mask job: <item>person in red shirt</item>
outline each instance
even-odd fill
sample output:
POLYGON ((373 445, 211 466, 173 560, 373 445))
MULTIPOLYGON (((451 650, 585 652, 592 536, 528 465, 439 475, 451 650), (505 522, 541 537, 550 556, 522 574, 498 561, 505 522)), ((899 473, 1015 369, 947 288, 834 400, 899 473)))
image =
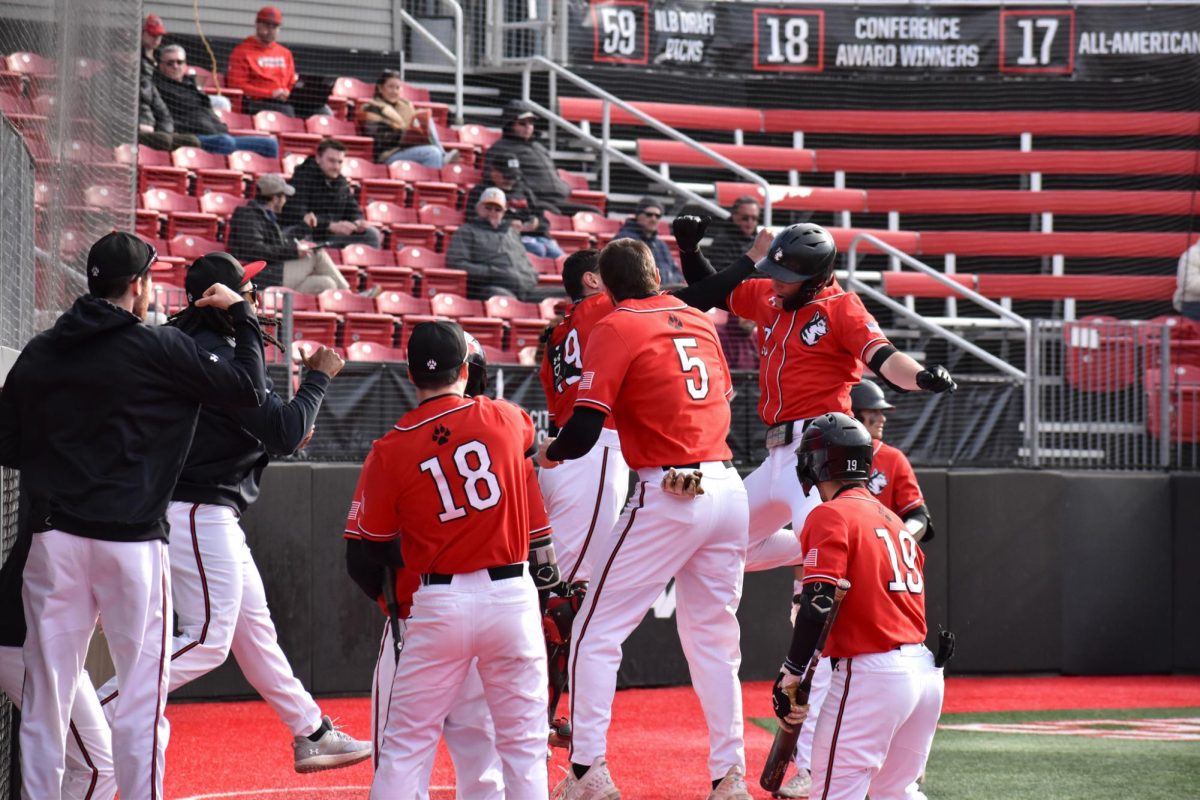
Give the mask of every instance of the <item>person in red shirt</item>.
POLYGON ((369 555, 386 564, 419 574, 421 586, 413 596, 404 647, 391 687, 389 707, 403 711, 388 716, 371 795, 372 800, 416 796, 424 765, 434 752, 442 724, 458 700, 472 661, 476 662, 495 727, 506 792, 512 797, 547 798, 548 678, 537 591, 547 592, 560 583, 548 526, 534 526, 530 507, 534 429, 530 416, 513 404, 481 396, 463 397, 469 374, 463 329, 449 320, 415 325, 408 347, 409 376, 417 388, 419 404, 374 444, 364 466, 357 528, 369 555))
POLYGON ((619 238, 605 247, 599 258, 600 277, 616 308, 594 325, 584 351, 573 413, 558 437, 541 444, 538 459, 545 470, 584 455, 596 443, 608 417, 615 422, 625 460, 640 477, 632 498, 614 526, 595 544, 592 583, 572 626, 570 664, 571 770, 554 794, 564 800, 609 800, 620 796, 605 761, 606 739, 623 643, 673 577, 676 583, 679 630, 693 683, 709 724, 711 800, 749 800, 744 780, 743 716, 738 669, 740 662, 739 628, 735 613, 740 599, 747 518, 746 495, 725 440, 731 417, 728 399, 733 388, 712 320, 674 296, 661 294, 653 255, 642 242, 619 238), (670 492, 661 485, 672 468, 701 474, 701 493, 691 498, 670 492))
POLYGON ((229 57, 226 80, 229 87, 243 91, 243 112, 249 114, 264 110, 274 110, 291 117, 297 113, 288 101, 297 78, 291 51, 276 41, 279 27, 282 23, 282 15, 278 7, 264 6, 256 13, 255 34, 246 38, 234 48, 229 57))
POLYGON ((812 764, 812 793, 827 800, 893 800, 926 798, 915 784, 926 764, 940 715, 944 691, 943 672, 924 643, 926 635, 923 553, 915 538, 896 515, 882 505, 867 489, 874 449, 870 434, 859 422, 842 413, 828 413, 810 422, 801 436, 796 474, 806 490, 815 487, 823 502, 809 513, 799 537, 805 570, 791 646, 771 693, 776 715, 793 725, 804 723, 810 707, 797 703, 796 689, 813 652, 839 580, 846 579, 851 583, 821 654, 834 663, 832 679, 816 722, 812 764))

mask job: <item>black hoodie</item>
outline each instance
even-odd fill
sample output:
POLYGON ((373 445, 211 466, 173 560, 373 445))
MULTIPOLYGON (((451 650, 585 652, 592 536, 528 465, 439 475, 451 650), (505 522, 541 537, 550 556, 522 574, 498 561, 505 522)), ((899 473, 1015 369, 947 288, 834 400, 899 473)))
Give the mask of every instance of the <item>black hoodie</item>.
POLYGON ((56 529, 84 537, 112 541, 144 541, 167 538, 165 512, 189 448, 201 403, 225 407, 255 407, 261 403, 266 389, 261 333, 247 303, 231 306, 237 344, 233 363, 201 349, 189 336, 174 328, 146 326, 132 313, 86 294, 58 319, 54 327, 31 340, 13 366, 0 397, 0 464, 21 470, 22 486, 38 499, 39 512, 31 524, 35 532, 56 529))

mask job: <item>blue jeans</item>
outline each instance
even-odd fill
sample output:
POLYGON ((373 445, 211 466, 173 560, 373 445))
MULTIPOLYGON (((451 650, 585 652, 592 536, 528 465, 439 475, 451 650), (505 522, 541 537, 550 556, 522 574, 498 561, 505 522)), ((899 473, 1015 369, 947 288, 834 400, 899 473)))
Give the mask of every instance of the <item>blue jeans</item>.
POLYGON ((536 236, 522 235, 521 239, 526 251, 533 255, 544 257, 557 258, 563 255, 563 252, 558 244, 552 238, 540 236, 536 236))
POLYGON ((1190 320, 1200 322, 1200 301, 1190 301, 1181 303, 1181 315, 1190 320))
POLYGON ((436 125, 431 123, 429 128, 431 144, 425 145, 418 145, 401 150, 386 159, 385 163, 390 164, 400 160, 409 161, 421 165, 440 169, 445 163, 445 152, 441 144, 436 125))
POLYGON ((227 155, 237 150, 246 150, 270 158, 278 158, 279 154, 278 142, 274 137, 258 136, 234 136, 227 134, 197 135, 203 150, 222 155, 227 155))

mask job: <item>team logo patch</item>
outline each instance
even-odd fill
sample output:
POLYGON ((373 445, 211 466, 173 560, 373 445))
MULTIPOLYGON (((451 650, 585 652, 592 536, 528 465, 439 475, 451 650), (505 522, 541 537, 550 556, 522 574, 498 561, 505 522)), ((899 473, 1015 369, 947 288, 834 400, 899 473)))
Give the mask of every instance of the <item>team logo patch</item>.
POLYGON ((431 371, 435 371, 437 368, 437 361, 434 359, 429 359, 427 362, 427 368, 431 371))
POLYGON ((673 314, 669 314, 667 320, 667 324, 671 327, 677 330, 681 330, 683 327, 683 323, 673 314))
POLYGON ((882 472, 877 470, 873 470, 870 477, 867 482, 867 488, 872 494, 877 496, 881 494, 888 484, 887 476, 882 472))
POLYGON ((219 358, 217 355, 209 353, 209 360, 213 363, 215 363, 219 362, 219 358))
POLYGON ((821 338, 828 333, 828 321, 821 311, 817 310, 809 321, 805 325, 800 332, 800 338, 804 344, 811 347, 816 345, 821 338))
POLYGON ((450 430, 443 425, 437 425, 434 430, 431 439, 440 445, 446 444, 450 437, 450 430))

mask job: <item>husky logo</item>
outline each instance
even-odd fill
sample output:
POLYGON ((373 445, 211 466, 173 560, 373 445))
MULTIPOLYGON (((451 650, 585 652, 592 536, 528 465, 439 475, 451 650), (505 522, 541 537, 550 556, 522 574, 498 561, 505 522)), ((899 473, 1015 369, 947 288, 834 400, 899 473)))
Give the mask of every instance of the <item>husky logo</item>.
POLYGON ((867 482, 867 488, 872 494, 877 496, 881 494, 888 484, 887 476, 879 470, 873 470, 867 482))
POLYGON ((811 347, 816 345, 820 338, 828 333, 828 322, 824 315, 818 310, 800 332, 800 338, 804 344, 811 347))

